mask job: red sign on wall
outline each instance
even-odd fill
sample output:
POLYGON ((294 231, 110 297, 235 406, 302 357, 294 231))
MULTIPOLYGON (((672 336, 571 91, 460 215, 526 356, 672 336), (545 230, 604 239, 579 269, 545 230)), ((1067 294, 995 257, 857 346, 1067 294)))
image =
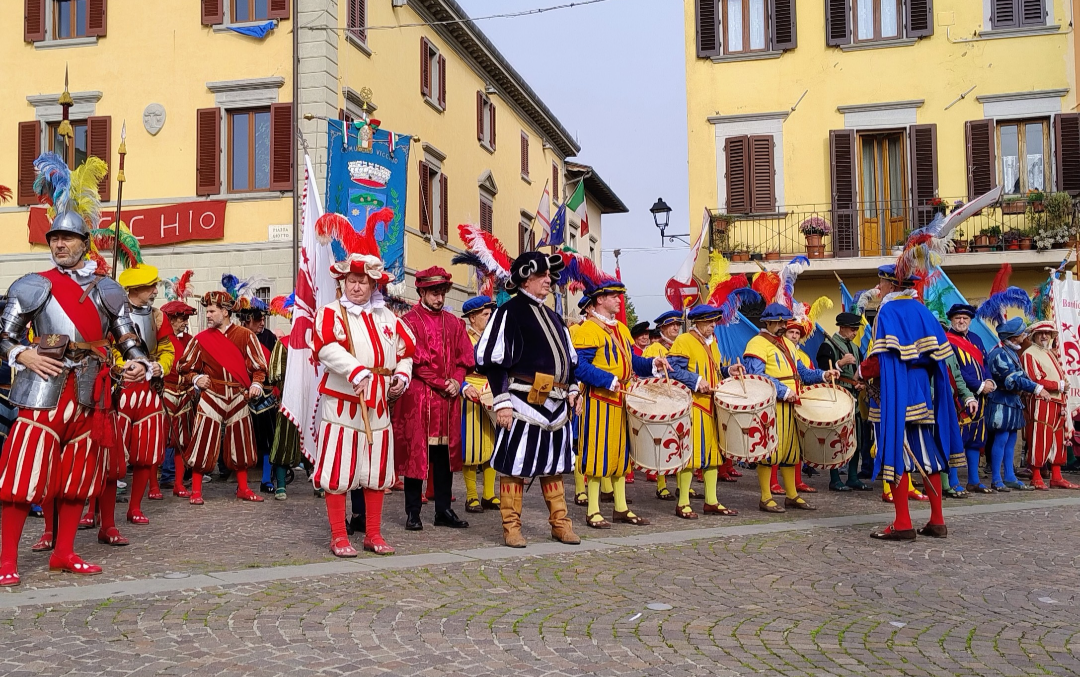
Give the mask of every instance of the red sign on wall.
MULTIPOLYGON (((223 239, 226 201, 198 201, 145 209, 123 210, 121 218, 139 240, 141 247, 149 247, 171 245, 194 240, 214 240, 223 239)), ((50 226, 45 207, 32 207, 29 211, 29 242, 33 244, 46 244, 45 234, 50 226)), ((115 211, 102 211, 100 227, 105 228, 112 224, 115 211)))

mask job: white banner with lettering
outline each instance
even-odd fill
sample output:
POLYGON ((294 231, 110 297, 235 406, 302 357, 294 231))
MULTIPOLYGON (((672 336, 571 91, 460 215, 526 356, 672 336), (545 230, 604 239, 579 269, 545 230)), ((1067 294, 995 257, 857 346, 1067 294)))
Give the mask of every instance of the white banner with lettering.
POLYGON ((1059 334, 1059 356, 1069 384, 1068 406, 1073 418, 1077 416, 1077 411, 1080 407, 1080 281, 1070 280, 1057 280, 1053 283, 1052 292, 1055 321, 1059 334))

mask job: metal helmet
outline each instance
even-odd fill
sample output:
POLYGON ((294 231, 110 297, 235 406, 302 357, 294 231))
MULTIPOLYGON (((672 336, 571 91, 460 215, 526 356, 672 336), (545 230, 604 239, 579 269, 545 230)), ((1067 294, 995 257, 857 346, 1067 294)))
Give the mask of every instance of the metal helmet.
POLYGON ((87 239, 90 235, 90 231, 83 217, 74 211, 67 210, 57 214, 52 221, 49 229, 46 234, 46 241, 50 235, 61 232, 74 234, 87 239))

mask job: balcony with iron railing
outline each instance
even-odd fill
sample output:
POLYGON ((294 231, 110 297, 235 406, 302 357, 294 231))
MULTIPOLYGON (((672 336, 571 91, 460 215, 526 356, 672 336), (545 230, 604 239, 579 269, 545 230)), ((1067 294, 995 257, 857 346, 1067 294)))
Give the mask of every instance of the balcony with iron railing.
MULTIPOLYGON (((800 254, 823 260, 812 267, 820 271, 871 269, 896 256, 913 229, 927 225, 938 213, 947 214, 965 201, 959 198, 946 198, 913 207, 910 202, 849 203, 848 209, 834 209, 831 204, 788 205, 776 213, 760 214, 726 214, 719 210, 711 210, 710 248, 725 254, 733 263, 733 272, 745 272, 758 269, 755 263, 738 265, 742 262, 786 260, 800 254), (802 231, 815 228, 825 232, 816 244, 802 231)), ((968 218, 955 229, 953 236, 953 253, 946 257, 949 266, 985 265, 994 267, 1007 258, 1014 265, 1038 265, 1063 258, 1061 250, 1075 247, 1080 216, 1080 205, 1066 193, 1055 193, 1041 199, 1006 198, 968 218)))

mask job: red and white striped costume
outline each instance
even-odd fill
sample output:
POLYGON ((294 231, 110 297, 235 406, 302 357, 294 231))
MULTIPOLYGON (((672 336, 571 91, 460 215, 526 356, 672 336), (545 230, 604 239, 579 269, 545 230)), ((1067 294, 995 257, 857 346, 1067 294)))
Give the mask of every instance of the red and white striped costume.
POLYGON ((211 378, 211 387, 200 391, 191 438, 185 452, 185 464, 199 474, 209 474, 216 465, 219 453, 224 452, 226 466, 233 470, 244 470, 257 464, 257 454, 247 396, 247 388, 237 381, 200 341, 200 337, 209 332, 219 332, 240 351, 251 382, 261 384, 265 381, 267 367, 264 360, 262 347, 253 333, 241 326, 229 324, 223 332, 216 329, 208 329, 191 341, 186 349, 178 370, 185 385, 190 385, 199 377, 205 375, 211 378))
POLYGON ((394 447, 387 393, 393 377, 400 376, 408 382, 411 378, 415 339, 406 325, 379 302, 361 308, 346 301, 336 301, 318 310, 313 340, 315 352, 325 371, 320 387, 322 421, 318 438, 318 456, 313 477, 314 487, 331 494, 342 494, 356 488, 383 490, 394 485, 394 447), (372 378, 365 398, 372 435, 372 445, 368 446, 359 398, 352 387, 370 374, 372 378))
MULTIPOLYGON (((164 376, 164 389, 161 395, 167 420, 166 447, 183 452, 187 447, 193 422, 193 391, 181 381, 178 369, 173 369, 164 376)), ((176 355, 183 356, 192 337, 186 333, 180 336, 174 336, 173 341, 176 348, 176 355)))
POLYGON ((1047 401, 1032 397, 1027 398, 1027 421, 1025 433, 1028 450, 1028 463, 1033 468, 1041 468, 1048 463, 1059 466, 1066 462, 1065 433, 1067 422, 1065 392, 1067 385, 1064 372, 1055 353, 1033 343, 1022 354, 1023 367, 1029 378, 1044 388, 1053 398, 1047 401))

